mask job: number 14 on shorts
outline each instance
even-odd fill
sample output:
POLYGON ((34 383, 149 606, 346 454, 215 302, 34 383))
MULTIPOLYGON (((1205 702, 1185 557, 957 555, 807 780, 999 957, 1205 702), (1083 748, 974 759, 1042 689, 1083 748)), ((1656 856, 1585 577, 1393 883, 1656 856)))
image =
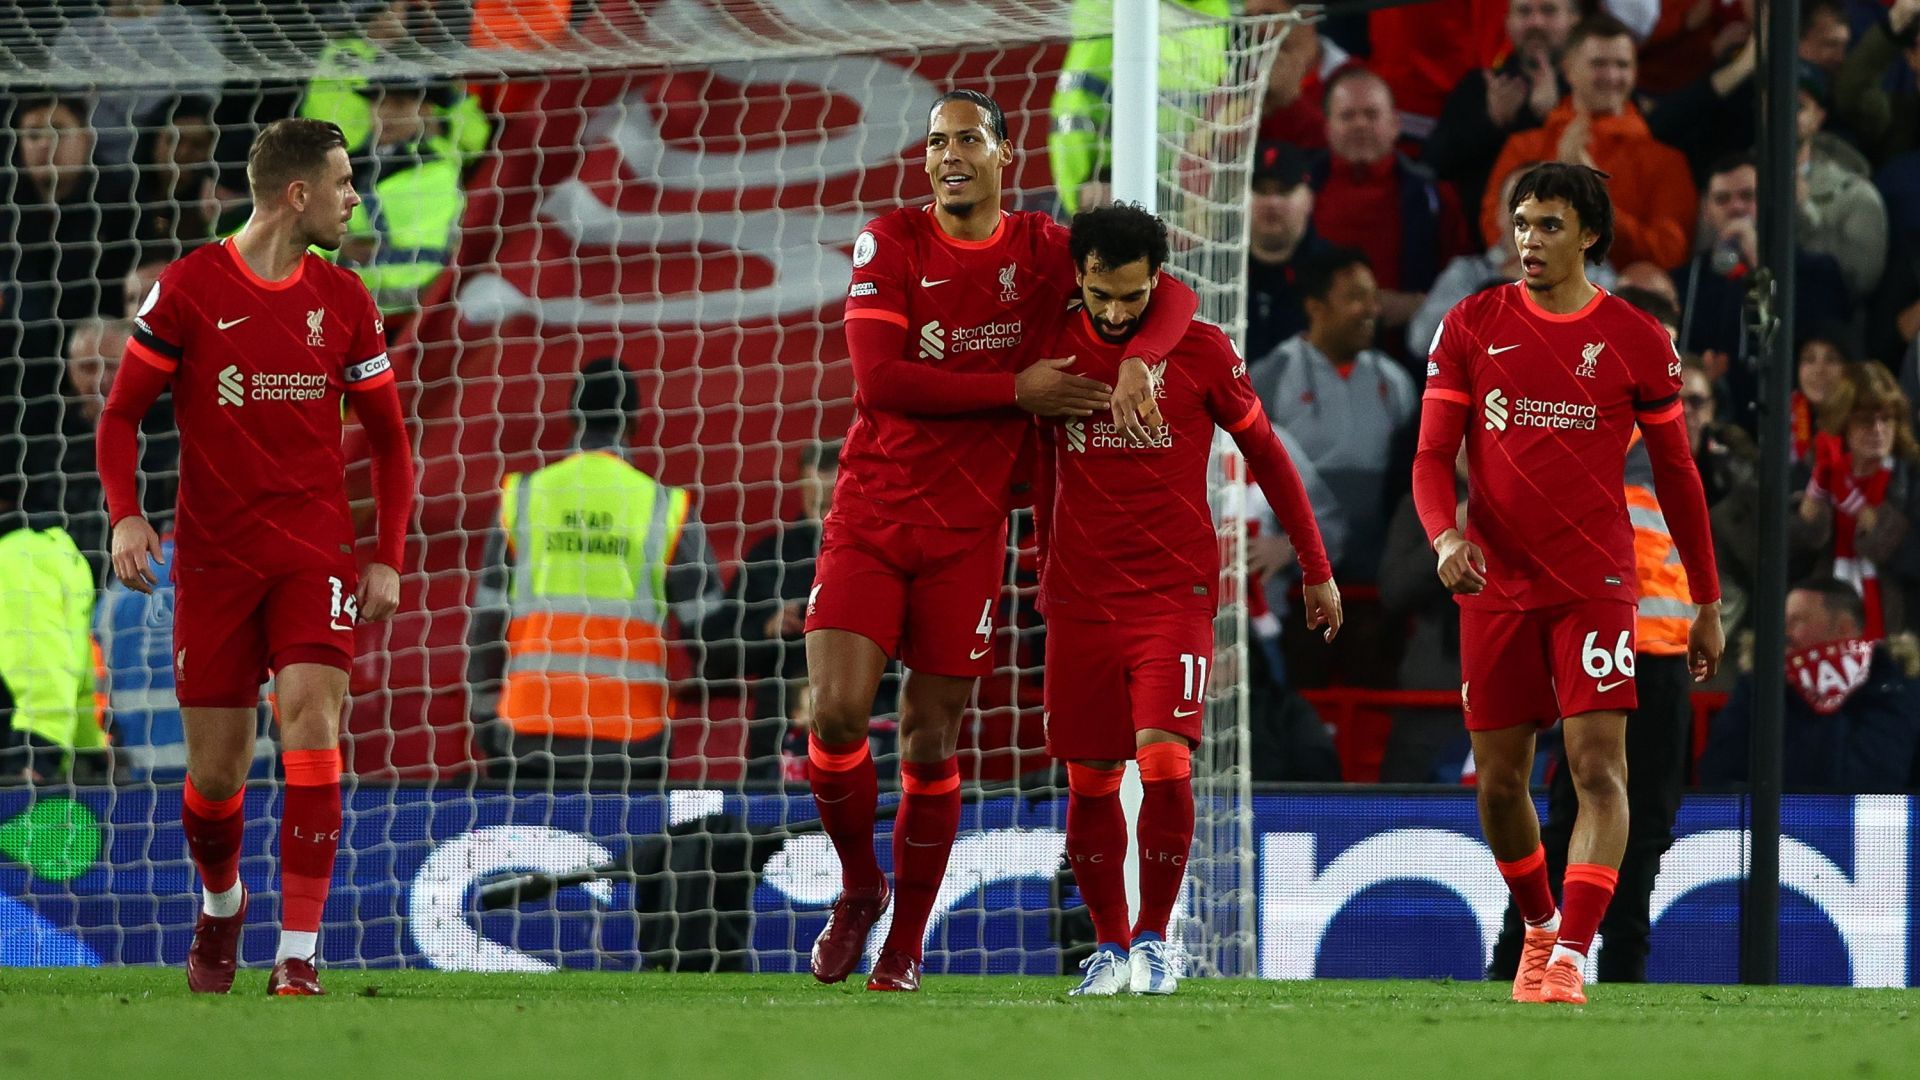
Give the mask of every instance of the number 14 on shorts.
POLYGON ((357 619, 357 599, 346 592, 343 580, 335 576, 329 576, 328 580, 331 588, 331 600, 330 629, 338 631, 351 631, 357 619), (343 613, 346 620, 344 626, 341 621, 343 613))

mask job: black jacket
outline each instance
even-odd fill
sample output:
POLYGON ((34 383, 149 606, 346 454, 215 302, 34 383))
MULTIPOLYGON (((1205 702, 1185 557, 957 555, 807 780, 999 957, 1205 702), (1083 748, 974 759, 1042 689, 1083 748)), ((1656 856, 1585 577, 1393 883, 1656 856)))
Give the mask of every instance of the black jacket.
MULTIPOLYGON (((1882 643, 1875 647, 1867 679, 1833 715, 1821 716, 1800 695, 1784 685, 1777 691, 1785 695, 1785 727, 1783 743, 1784 784, 1791 788, 1813 788, 1848 791, 1901 789, 1914 785, 1916 758, 1920 753, 1920 685, 1882 643)), ((1702 784, 1717 785, 1745 781, 1748 772, 1750 727, 1755 701, 1754 676, 1749 672, 1738 681, 1724 709, 1713 723, 1709 743, 1698 765, 1702 784)))
POLYGON ((765 677, 806 678, 805 648, 801 639, 769 638, 765 633, 767 619, 786 602, 806 602, 811 591, 821 539, 821 523, 805 520, 784 523, 772 534, 760 540, 747 554, 724 602, 703 622, 699 633, 707 648, 705 674, 714 680, 765 677))

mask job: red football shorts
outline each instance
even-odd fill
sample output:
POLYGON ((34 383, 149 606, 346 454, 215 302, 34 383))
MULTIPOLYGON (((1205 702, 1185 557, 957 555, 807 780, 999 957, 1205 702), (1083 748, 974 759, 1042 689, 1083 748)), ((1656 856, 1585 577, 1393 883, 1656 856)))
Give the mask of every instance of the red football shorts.
POLYGON ((935 675, 969 678, 990 674, 994 664, 993 613, 1007 572, 1006 522, 978 529, 955 529, 890 521, 862 512, 844 512, 837 507, 827 518, 806 614, 805 631, 832 629, 854 632, 873 641, 890 657, 897 657, 909 670, 935 675))
POLYGON ((1046 746, 1052 757, 1072 761, 1126 760, 1135 757, 1135 732, 1148 729, 1171 731, 1196 746, 1200 739, 1213 656, 1214 636, 1212 613, 1200 611, 1156 616, 1135 621, 1081 621, 1056 617, 1047 621, 1044 691, 1046 746))
POLYGON ((1631 711, 1638 706, 1634 674, 1635 606, 1618 600, 1593 600, 1536 610, 1491 610, 1465 605, 1461 610, 1462 704, 1468 730, 1495 730, 1531 723, 1545 729, 1563 717, 1598 711, 1631 711))
POLYGON ((356 570, 350 564, 329 569, 304 569, 266 576, 242 567, 218 566, 177 569, 175 576, 175 668, 177 701, 184 706, 217 707, 251 707, 259 703, 261 686, 269 672, 297 663, 318 663, 350 671, 354 647, 356 570))

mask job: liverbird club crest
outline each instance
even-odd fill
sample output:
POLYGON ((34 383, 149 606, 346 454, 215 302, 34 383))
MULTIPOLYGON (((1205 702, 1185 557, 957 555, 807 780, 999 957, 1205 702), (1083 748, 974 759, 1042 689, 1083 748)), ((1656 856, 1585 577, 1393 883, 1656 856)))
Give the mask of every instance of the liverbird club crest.
POLYGON ((1596 367, 1597 359, 1606 346, 1602 343, 1589 343, 1582 349, 1582 361, 1576 371, 1577 376, 1587 378, 1594 378, 1596 374, 1596 367))
POLYGON ((1014 283, 1016 264, 1009 264, 1000 271, 998 278, 1001 288, 999 299, 1001 303, 1013 303, 1019 301, 1019 295, 1014 283))

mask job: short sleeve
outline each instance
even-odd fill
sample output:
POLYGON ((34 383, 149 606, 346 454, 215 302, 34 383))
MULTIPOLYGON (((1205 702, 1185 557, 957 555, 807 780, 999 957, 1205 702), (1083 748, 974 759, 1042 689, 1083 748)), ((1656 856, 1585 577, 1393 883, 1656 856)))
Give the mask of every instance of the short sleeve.
POLYGON ((1212 373, 1207 389, 1207 407, 1216 424, 1230 433, 1236 434, 1264 418, 1264 412, 1260 399, 1253 387, 1246 363, 1231 340, 1223 333, 1215 332, 1213 354, 1209 362, 1212 373))
POLYGON ((1664 329, 1653 324, 1634 335, 1629 364, 1633 378, 1634 405, 1639 422, 1659 423, 1681 414, 1680 401, 1682 362, 1676 346, 1664 329))
POLYGON ((189 320, 194 310, 181 283, 180 261, 162 273, 136 311, 133 330, 127 349, 129 354, 166 372, 175 372, 184 355, 189 320))
POLYGON ((910 272, 911 254, 905 231, 892 225, 887 217, 870 222, 855 240, 852 257, 853 269, 844 312, 845 319, 872 318, 907 327, 907 300, 911 277, 910 272))
POLYGON ((1456 305, 1442 319, 1429 346, 1424 399, 1449 401, 1465 406, 1471 406, 1469 361, 1473 354, 1473 340, 1463 318, 1460 306, 1456 305))
POLYGON ((349 391, 365 391, 374 389, 393 381, 394 376, 386 349, 383 320, 370 294, 356 277, 352 284, 359 310, 353 317, 344 381, 349 391))

